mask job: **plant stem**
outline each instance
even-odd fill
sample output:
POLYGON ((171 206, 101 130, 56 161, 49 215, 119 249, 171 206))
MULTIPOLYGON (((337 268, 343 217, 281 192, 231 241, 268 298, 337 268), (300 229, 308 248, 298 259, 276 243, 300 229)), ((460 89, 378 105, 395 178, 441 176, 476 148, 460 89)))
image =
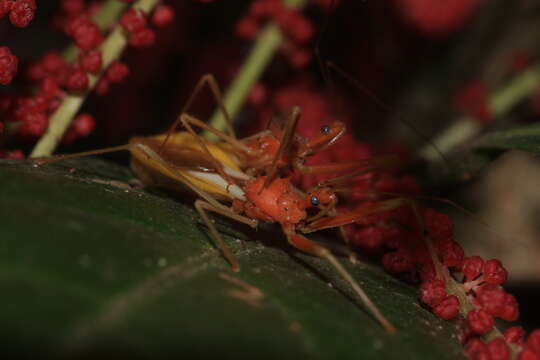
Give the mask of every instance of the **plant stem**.
MULTIPOLYGON (((50 156, 54 151, 65 132, 68 128, 73 118, 82 105, 86 97, 92 90, 95 86, 100 78, 112 62, 119 58, 128 43, 128 40, 121 26, 117 25, 111 32, 104 42, 100 47, 103 64, 101 72, 97 75, 89 74, 89 86, 87 90, 84 94, 69 94, 64 97, 60 106, 51 116, 49 120, 49 126, 47 130, 37 143, 30 156, 31 157, 37 157, 50 156)), ((148 13, 156 6, 159 0, 139 0, 133 4, 133 7, 148 13)))
MULTIPOLYGON (((493 117, 496 118, 505 114, 521 101, 532 94, 538 87, 538 83, 540 79, 540 64, 537 64, 513 79, 507 86, 493 93, 488 102, 488 108, 493 117)), ((473 118, 468 116, 463 116, 452 124, 433 140, 433 145, 427 145, 420 150, 420 157, 431 162, 441 160, 439 153, 432 147, 434 146, 439 149, 441 153, 447 153, 459 145, 470 139, 480 132, 484 128, 481 124, 473 118)))
MULTIPOLYGON (((445 279, 448 293, 455 296, 459 299, 460 307, 460 312, 463 317, 466 318, 467 313, 476 308, 471 302, 466 294, 464 289, 462 285, 454 280, 448 273, 445 279)), ((484 342, 489 342, 497 338, 503 337, 503 335, 499 329, 495 325, 491 331, 481 336, 481 337, 484 342)), ((512 354, 511 358, 513 359, 518 355, 518 350, 514 344, 508 343, 512 354)))
MULTIPOLYGON (((250 91, 253 86, 260 77, 271 60, 273 55, 282 43, 283 35, 277 24, 270 22, 263 29, 259 34, 253 48, 244 63, 239 73, 228 88, 224 97, 224 104, 232 119, 234 118, 242 106, 250 91)), ((222 131, 225 129, 225 119, 222 113, 217 109, 212 116, 209 122, 210 126, 222 131)), ((292 8, 298 8, 303 6, 307 0, 285 0, 285 5, 292 8)), ((217 136, 204 130, 203 136, 208 139, 215 139, 217 136)))

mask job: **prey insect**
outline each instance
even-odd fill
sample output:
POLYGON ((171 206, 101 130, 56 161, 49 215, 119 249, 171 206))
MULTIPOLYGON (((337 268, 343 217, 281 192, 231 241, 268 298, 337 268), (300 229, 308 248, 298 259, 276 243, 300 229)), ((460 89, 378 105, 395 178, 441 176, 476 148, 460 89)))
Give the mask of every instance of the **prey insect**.
POLYGON ((352 176, 389 164, 387 159, 313 166, 305 166, 304 161, 306 157, 333 144, 346 131, 342 123, 335 123, 321 129, 321 135, 309 140, 296 135, 296 125, 300 116, 300 108, 293 108, 283 129, 275 125, 269 129, 245 139, 238 139, 223 103, 221 93, 214 78, 207 74, 198 83, 180 115, 166 134, 148 137, 134 137, 125 145, 75 154, 61 155, 36 160, 39 165, 64 159, 127 150, 131 153, 131 169, 145 185, 173 186, 177 187, 178 183, 185 185, 199 197, 193 205, 208 228, 216 244, 230 264, 233 271, 239 271, 240 265, 234 254, 227 246, 208 215, 212 212, 256 228, 259 221, 278 223, 290 244, 301 251, 327 260, 348 283, 369 311, 389 333, 395 332, 395 328, 372 302, 358 283, 328 248, 310 240, 302 234, 345 225, 372 214, 393 209, 403 205, 403 199, 385 200, 359 210, 336 215, 337 197, 332 189, 332 181, 327 181, 325 185, 306 193, 293 186, 289 177, 284 177, 291 168, 308 173, 334 173, 338 171, 350 171, 352 176), (227 131, 223 132, 208 125, 187 112, 193 100, 205 85, 210 88, 227 122, 227 131), (194 127, 202 128, 218 136, 219 141, 206 140, 196 134, 194 127), (181 125, 188 131, 175 131, 181 125))

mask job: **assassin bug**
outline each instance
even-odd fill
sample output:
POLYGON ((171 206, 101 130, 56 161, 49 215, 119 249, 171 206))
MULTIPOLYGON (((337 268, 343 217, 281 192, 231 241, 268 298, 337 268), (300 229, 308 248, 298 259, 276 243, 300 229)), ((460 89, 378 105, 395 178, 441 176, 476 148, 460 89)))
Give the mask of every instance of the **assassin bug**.
POLYGON ((145 185, 177 186, 178 181, 199 196, 194 205, 221 251, 231 265, 233 271, 239 271, 239 263, 234 255, 225 244, 209 217, 207 212, 214 212, 256 228, 259 221, 279 223, 290 244, 301 251, 326 259, 350 285, 371 313, 389 333, 395 332, 395 328, 376 307, 350 274, 327 248, 312 241, 300 234, 344 225, 371 214, 392 209, 403 205, 401 198, 382 201, 370 207, 340 215, 335 214, 336 197, 329 186, 318 188, 309 193, 305 193, 293 186, 289 178, 280 176, 284 168, 291 167, 309 173, 332 173, 336 171, 351 171, 355 174, 369 171, 374 167, 385 166, 387 160, 312 166, 306 166, 302 163, 306 157, 329 146, 337 140, 345 130, 340 122, 321 129, 321 136, 311 139, 305 139, 295 135, 296 125, 300 116, 300 108, 293 108, 283 129, 274 128, 245 139, 237 139, 229 117, 221 99, 221 93, 214 78, 207 74, 197 84, 183 111, 166 134, 148 137, 134 137, 125 145, 82 153, 56 156, 36 160, 38 165, 64 159, 125 150, 131 153, 131 169, 145 185), (194 98, 205 85, 210 87, 227 121, 227 133, 214 129, 186 112, 194 98), (192 126, 199 126, 217 135, 222 141, 204 140, 195 133, 192 126), (174 132, 180 124, 186 128, 188 132, 174 132), (308 217, 308 211, 319 211, 316 215, 308 217), (277 141, 277 146, 266 146, 272 140, 277 141), (230 208, 224 202, 232 203, 230 208))

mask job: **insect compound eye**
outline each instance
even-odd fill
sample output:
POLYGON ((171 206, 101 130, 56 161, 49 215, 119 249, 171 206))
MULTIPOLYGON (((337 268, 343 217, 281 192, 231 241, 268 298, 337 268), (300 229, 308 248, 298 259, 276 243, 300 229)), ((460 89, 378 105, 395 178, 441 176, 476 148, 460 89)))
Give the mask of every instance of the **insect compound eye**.
POLYGON ((319 198, 317 196, 313 195, 312 197, 311 195, 311 204, 314 206, 318 206, 320 203, 319 198))
POLYGON ((323 135, 325 135, 329 134, 330 130, 330 126, 326 125, 325 125, 323 126, 322 126, 320 130, 323 135))

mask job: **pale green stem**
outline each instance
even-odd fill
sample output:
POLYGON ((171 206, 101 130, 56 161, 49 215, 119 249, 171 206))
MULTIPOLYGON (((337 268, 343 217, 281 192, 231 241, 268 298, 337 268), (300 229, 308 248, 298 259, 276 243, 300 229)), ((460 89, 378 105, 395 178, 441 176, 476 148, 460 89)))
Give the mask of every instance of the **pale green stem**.
MULTIPOLYGON (((494 118, 501 117, 509 111, 520 102, 530 95, 538 88, 538 84, 540 80, 540 64, 528 68, 529 69, 513 79, 508 85, 493 93, 488 102, 488 109, 494 118)), ((447 153, 461 144, 471 139, 483 129, 482 124, 468 116, 463 116, 451 125, 433 140, 432 144, 424 146, 419 153, 422 158, 430 162, 441 160, 440 154, 435 150, 434 145, 441 153, 447 153)))
MULTIPOLYGON (((274 22, 271 22, 262 29, 257 38, 255 45, 246 59, 240 71, 227 90, 224 99, 225 106, 231 117, 234 118, 241 108, 254 84, 258 81, 264 71, 271 60, 273 55, 282 43, 283 35, 280 29, 274 22)), ((217 109, 210 119, 209 124, 215 128, 222 131, 225 129, 225 119, 222 113, 217 109)), ((303 6, 307 0, 284 0, 285 5, 292 8, 298 8, 303 6)), ((216 136, 206 131, 202 135, 208 139, 215 139, 216 136)))
MULTIPOLYGON (((89 86, 87 91, 83 94, 78 95, 72 94, 68 94, 63 98, 62 103, 49 120, 49 126, 47 130, 37 143, 30 156, 31 157, 37 157, 50 156, 54 151, 59 142, 68 128, 73 118, 82 105, 86 97, 93 89, 101 76, 112 62, 118 59, 128 43, 126 35, 120 25, 117 25, 112 31, 100 47, 103 61, 102 71, 97 75, 88 74, 89 78, 89 86)), ((156 6, 159 0, 140 0, 133 4, 133 7, 148 13, 156 6)))

